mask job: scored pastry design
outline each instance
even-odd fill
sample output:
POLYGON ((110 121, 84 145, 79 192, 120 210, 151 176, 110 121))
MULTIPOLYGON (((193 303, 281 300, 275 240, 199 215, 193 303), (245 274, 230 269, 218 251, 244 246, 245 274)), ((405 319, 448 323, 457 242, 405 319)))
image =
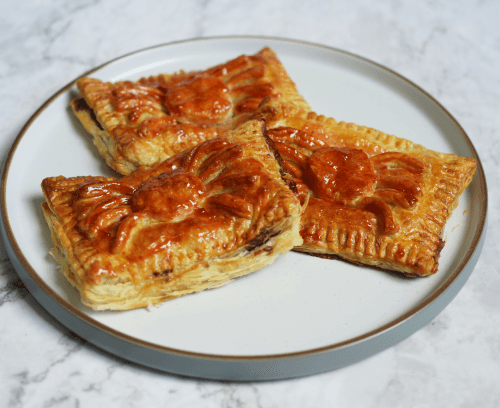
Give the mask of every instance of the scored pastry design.
POLYGON ((69 282, 79 290, 83 303, 97 310, 111 309, 124 310, 158 304, 175 297, 223 285, 233 279, 261 268, 302 242, 299 232, 302 205, 287 183, 286 172, 281 168, 271 141, 265 135, 265 124, 259 120, 251 120, 232 131, 204 142, 168 159, 157 167, 140 169, 120 179, 109 177, 51 177, 43 180, 42 189, 46 200, 42 207, 56 246, 54 254, 69 282))
POLYGON ((236 127, 248 119, 255 112, 263 98, 270 96, 279 100, 293 102, 307 110, 309 106, 299 93, 275 53, 270 48, 265 48, 253 56, 242 55, 235 59, 203 71, 160 75, 141 79, 135 82, 125 81, 114 83, 104 82, 94 78, 83 77, 76 81, 80 96, 72 100, 71 107, 84 128, 91 134, 100 154, 111 168, 125 176, 141 166, 152 166, 179 152, 236 127))
POLYGON ((443 247, 442 232, 447 220, 458 203, 458 198, 471 181, 475 173, 476 163, 474 159, 435 152, 406 140, 369 128, 337 121, 302 109, 290 103, 276 103, 265 101, 255 116, 267 120, 268 135, 274 142, 284 162, 284 166, 293 177, 301 202, 307 205, 301 221, 301 235, 304 241, 296 250, 324 257, 339 257, 352 262, 398 272, 408 276, 424 276, 437 272, 439 254, 443 247))

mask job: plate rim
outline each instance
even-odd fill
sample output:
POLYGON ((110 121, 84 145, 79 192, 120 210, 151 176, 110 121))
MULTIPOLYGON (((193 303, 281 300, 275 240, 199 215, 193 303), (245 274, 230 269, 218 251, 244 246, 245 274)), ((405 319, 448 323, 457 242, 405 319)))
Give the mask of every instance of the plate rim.
MULTIPOLYGON (((61 307, 80 320, 107 334, 137 346, 144 347, 166 354, 205 360, 230 361, 243 362, 270 361, 310 356, 342 349, 378 336, 399 326, 421 312, 442 295, 457 280, 476 253, 482 249, 481 243, 484 239, 488 205, 488 193, 485 174, 480 158, 472 142, 463 128, 448 110, 429 93, 413 82, 402 75, 383 65, 357 54, 323 44, 281 37, 233 35, 229 36, 197 37, 159 44, 133 51, 112 59, 85 72, 64 86, 50 97, 35 111, 19 132, 4 158, 4 164, 2 170, 0 196, 1 224, 5 246, 9 246, 20 265, 38 287, 61 307), (471 243, 462 260, 452 273, 439 286, 433 293, 416 306, 397 318, 375 329, 358 336, 326 346, 293 352, 257 355, 230 355, 195 352, 163 346, 133 337, 97 321, 78 309, 55 292, 38 274, 25 257, 11 227, 7 207, 6 186, 11 162, 23 137, 31 126, 52 103, 56 99, 75 85, 78 78, 89 75, 107 66, 131 56, 156 49, 188 43, 222 40, 250 40, 267 41, 296 44, 323 49, 350 57, 376 67, 396 76, 428 98, 451 120, 460 133, 477 162, 476 179, 482 196, 479 222, 471 243)), ((56 320, 61 321, 55 316, 49 312, 56 320)))

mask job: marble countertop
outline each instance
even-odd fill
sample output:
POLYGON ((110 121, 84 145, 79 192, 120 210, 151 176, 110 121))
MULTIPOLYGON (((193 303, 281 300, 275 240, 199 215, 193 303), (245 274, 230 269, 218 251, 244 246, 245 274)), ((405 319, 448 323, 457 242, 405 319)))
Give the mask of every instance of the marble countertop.
POLYGON ((45 2, 20 1, 3 3, 0 18, 0 154, 4 157, 27 120, 51 95, 85 71, 124 54, 155 45, 191 38, 230 35, 251 35, 281 37, 314 42, 346 50, 386 66, 414 82, 438 100, 460 123, 477 149, 487 177, 489 192, 489 209, 486 241, 475 270, 461 291, 443 312, 419 331, 396 345, 361 362, 333 371, 304 378, 258 383, 232 383, 182 378, 126 363, 77 338, 40 307, 20 281, 6 253, 4 245, 0 245, 0 407, 146 407, 150 406, 259 407, 462 407, 500 407, 500 295, 500 233, 499 188, 496 179, 500 174, 500 118, 497 112, 500 101, 500 25, 500 3, 492 0, 426 1, 419 2, 354 0, 346 2, 312 0, 305 2, 255 0, 251 2, 233 2, 228 0, 142 1, 57 0, 45 2))

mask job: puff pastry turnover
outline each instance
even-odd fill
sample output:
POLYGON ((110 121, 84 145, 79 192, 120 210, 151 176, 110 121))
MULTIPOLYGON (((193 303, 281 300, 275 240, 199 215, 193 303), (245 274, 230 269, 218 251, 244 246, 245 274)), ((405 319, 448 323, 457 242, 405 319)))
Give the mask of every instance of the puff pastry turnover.
POLYGON ((81 96, 72 100, 71 107, 84 128, 92 135, 98 150, 109 166, 123 175, 129 174, 140 166, 152 166, 179 152, 236 127, 248 119, 255 111, 264 97, 268 96, 295 103, 307 110, 309 106, 301 96, 276 55, 271 49, 265 48, 253 56, 243 55, 233 60, 203 71, 160 75, 141 79, 137 82, 125 81, 114 83, 103 82, 97 79, 84 77, 76 81, 81 96))
POLYGON ((111 309, 122 310, 154 305, 182 295, 220 286, 239 276, 252 272, 274 261, 277 256, 302 243, 299 231, 302 208, 297 197, 290 189, 271 142, 266 138, 262 121, 252 120, 223 135, 213 138, 168 159, 152 169, 141 169, 120 179, 109 177, 54 177, 43 179, 42 188, 46 200, 42 205, 56 248, 54 254, 68 280, 79 290, 83 303, 97 310, 111 309))
POLYGON ((424 276, 437 272, 439 255, 444 244, 441 234, 447 220, 458 203, 458 198, 471 181, 475 173, 476 163, 474 159, 435 152, 406 140, 370 128, 342 122, 304 110, 292 104, 264 101, 256 116, 266 120, 269 135, 277 147, 289 172, 293 175, 301 201, 308 204, 301 221, 301 235, 304 241, 296 250, 324 257, 339 257, 358 264, 363 264, 401 273, 408 276, 424 276))

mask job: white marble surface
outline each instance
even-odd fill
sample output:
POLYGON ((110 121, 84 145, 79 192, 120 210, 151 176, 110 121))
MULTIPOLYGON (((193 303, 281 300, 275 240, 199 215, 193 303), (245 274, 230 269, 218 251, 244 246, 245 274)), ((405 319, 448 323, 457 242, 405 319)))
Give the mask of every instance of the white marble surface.
POLYGON ((364 361, 332 372, 294 380, 239 384, 186 379, 127 364, 75 337, 40 308, 20 282, 5 252, 4 245, 0 245, 0 407, 164 407, 202 406, 207 407, 460 407, 500 407, 500 233, 499 188, 496 180, 500 174, 500 118, 497 113, 500 100, 500 3, 494 0, 424 1, 419 2, 355 0, 347 2, 310 0, 306 2, 257 0, 242 2, 224 0, 142 1, 54 0, 49 2, 20 0, 16 2, 2 1, 0 17, 0 153, 3 157, 26 121, 48 97, 88 69, 129 52, 174 40, 223 35, 263 35, 305 40, 344 49, 387 66, 411 80, 435 97, 452 113, 468 134, 479 153, 487 176, 489 191, 489 223, 485 246, 472 276, 452 303, 429 324, 406 340, 364 361))

